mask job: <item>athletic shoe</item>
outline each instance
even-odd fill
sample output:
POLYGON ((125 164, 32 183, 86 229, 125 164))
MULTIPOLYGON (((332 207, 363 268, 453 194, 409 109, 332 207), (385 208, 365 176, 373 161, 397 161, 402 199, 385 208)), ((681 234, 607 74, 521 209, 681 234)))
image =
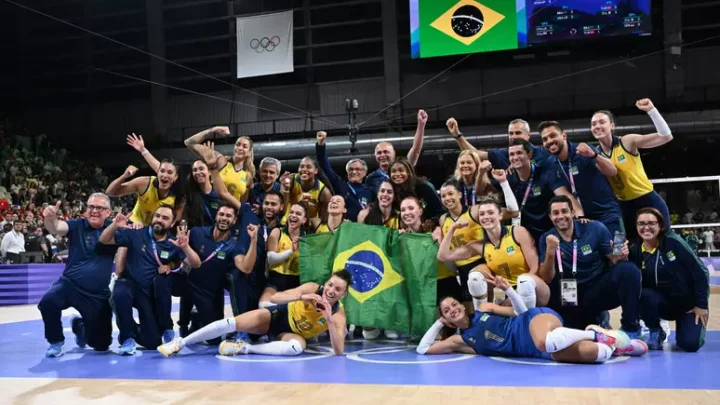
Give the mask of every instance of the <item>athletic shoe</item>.
POLYGON ((660 321, 660 325, 665 334, 665 338, 662 343, 667 343, 669 339, 670 331, 669 321, 661 319, 660 321))
POLYGON ((134 355, 136 350, 136 343, 134 339, 132 338, 127 338, 121 345, 119 352, 120 355, 134 355))
POLYGON ((87 344, 87 341, 85 337, 84 323, 82 318, 79 316, 74 316, 71 321, 71 329, 75 335, 75 339, 76 345, 80 348, 85 348, 87 344))
POLYGON ((175 333, 174 330, 170 329, 164 332, 162 336, 162 340, 164 344, 167 343, 171 342, 175 337, 175 333))
POLYGON ((585 329, 595 331, 596 335, 595 341, 599 343, 603 343, 617 349, 626 350, 631 346, 631 338, 626 333, 621 330, 616 330, 606 329, 596 325, 590 325, 585 329))
POLYGON ((369 340, 373 340, 378 338, 380 334, 380 330, 379 329, 371 328, 363 328, 363 332, 362 332, 364 339, 369 340))
POLYGON ((57 342, 59 343, 54 343, 50 345, 46 352, 46 357, 51 358, 59 357, 63 355, 64 354, 63 345, 64 347, 64 342, 57 342))
POLYGON ((651 329, 648 338, 647 345, 650 350, 663 350, 663 343, 666 337, 665 332, 661 329, 651 329))
POLYGON ((243 341, 232 342, 230 341, 223 341, 219 347, 219 354, 225 356, 232 356, 244 354, 247 354, 247 350, 249 345, 243 341))
POLYGON ((385 332, 384 333, 387 339, 394 340, 399 338, 399 333, 396 331, 389 330, 385 330, 385 332))
POLYGON ((156 348, 159 352, 167 357, 174 355, 181 351, 184 345, 182 338, 175 338, 169 342, 159 346, 156 348))
POLYGON ((648 352, 648 347, 646 343, 642 340, 638 339, 631 339, 631 345, 629 348, 623 349, 616 348, 612 356, 642 356, 648 352))

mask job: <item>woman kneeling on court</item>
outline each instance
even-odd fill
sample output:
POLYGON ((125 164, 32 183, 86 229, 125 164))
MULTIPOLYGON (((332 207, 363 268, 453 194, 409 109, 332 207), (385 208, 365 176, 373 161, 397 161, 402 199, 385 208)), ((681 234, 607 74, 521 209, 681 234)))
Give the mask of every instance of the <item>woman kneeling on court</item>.
POLYGON ((493 284, 505 291, 512 303, 512 308, 484 302, 471 318, 465 315, 464 308, 458 301, 452 298, 446 298, 440 304, 441 317, 425 334, 417 348, 418 354, 445 354, 455 352, 494 356, 539 358, 570 363, 603 363, 611 358, 616 348, 622 350, 627 354, 641 355, 647 351, 647 347, 639 341, 630 339, 623 331, 607 330, 593 325, 584 331, 562 327, 562 320, 556 312, 548 308, 533 308, 528 310, 521 298, 503 277, 496 276, 493 284), (445 326, 460 329, 460 333, 440 341, 435 340, 445 326))
POLYGON ((170 342, 158 347, 158 351, 167 356, 177 354, 185 345, 196 344, 234 332, 246 332, 251 334, 266 335, 274 342, 252 345, 243 341, 234 342, 224 341, 219 348, 219 353, 227 357, 241 354, 256 354, 286 356, 295 356, 301 354, 306 346, 306 339, 314 337, 328 330, 333 351, 337 355, 343 354, 346 334, 346 317, 342 304, 338 301, 346 295, 351 282, 351 274, 344 269, 334 273, 323 286, 313 283, 306 283, 294 289, 276 293, 271 297, 271 301, 276 305, 248 312, 233 318, 228 318, 214 322, 184 338, 176 338, 170 342))
POLYGON ((709 274, 708 270, 691 249, 679 236, 665 229, 665 219, 658 209, 647 207, 637 211, 636 225, 639 238, 638 242, 631 245, 629 259, 642 270, 642 293, 640 303, 640 316, 650 331, 647 343, 651 350, 662 350, 666 336, 660 325, 660 319, 676 320, 676 342, 678 347, 690 352, 697 352, 704 344, 705 328, 708 320, 709 274))

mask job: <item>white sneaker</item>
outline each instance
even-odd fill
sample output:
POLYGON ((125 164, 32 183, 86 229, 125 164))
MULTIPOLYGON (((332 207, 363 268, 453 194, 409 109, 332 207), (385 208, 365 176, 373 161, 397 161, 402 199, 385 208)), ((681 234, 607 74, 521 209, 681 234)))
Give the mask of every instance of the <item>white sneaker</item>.
POLYGON ((167 357, 174 355, 181 351, 183 347, 183 343, 182 338, 177 337, 179 338, 175 338, 169 342, 159 346, 157 348, 158 351, 167 357))
POLYGON ((230 341, 226 340, 221 343, 219 347, 219 354, 225 356, 233 356, 243 354, 247 354, 247 348, 248 344, 244 341, 230 341))
POLYGON ((371 328, 363 328, 363 335, 364 339, 369 340, 373 340, 378 338, 381 332, 379 329, 371 328))
POLYGON ((396 331, 386 330, 384 333, 387 339, 389 339, 394 340, 399 338, 399 333, 396 331))
POLYGON ((669 339, 670 333, 670 329, 669 322, 670 321, 661 319, 660 322, 661 329, 665 332, 666 336, 664 341, 663 342, 663 343, 667 343, 669 339))

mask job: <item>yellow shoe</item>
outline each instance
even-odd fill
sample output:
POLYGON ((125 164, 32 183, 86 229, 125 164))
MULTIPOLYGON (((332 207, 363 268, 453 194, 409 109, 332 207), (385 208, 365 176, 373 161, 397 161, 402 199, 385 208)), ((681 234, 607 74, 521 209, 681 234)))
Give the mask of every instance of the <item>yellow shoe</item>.
POLYGON ((225 356, 233 356, 243 354, 247 354, 247 348, 248 344, 242 340, 238 341, 228 341, 226 340, 221 343, 219 347, 219 354, 225 356))
POLYGON ((165 356, 169 357, 174 355, 181 351, 183 347, 182 339, 178 337, 165 344, 158 346, 157 350, 165 356))

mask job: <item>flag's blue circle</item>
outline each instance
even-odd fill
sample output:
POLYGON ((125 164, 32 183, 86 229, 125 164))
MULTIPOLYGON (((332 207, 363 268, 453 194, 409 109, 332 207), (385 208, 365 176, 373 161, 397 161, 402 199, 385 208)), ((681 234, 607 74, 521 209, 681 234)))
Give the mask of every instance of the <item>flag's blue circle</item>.
POLYGON ((349 257, 344 267, 352 274, 352 288, 359 292, 366 292, 370 291, 379 285, 381 281, 385 270, 383 262, 379 255, 372 251, 365 250, 356 252, 349 257))

